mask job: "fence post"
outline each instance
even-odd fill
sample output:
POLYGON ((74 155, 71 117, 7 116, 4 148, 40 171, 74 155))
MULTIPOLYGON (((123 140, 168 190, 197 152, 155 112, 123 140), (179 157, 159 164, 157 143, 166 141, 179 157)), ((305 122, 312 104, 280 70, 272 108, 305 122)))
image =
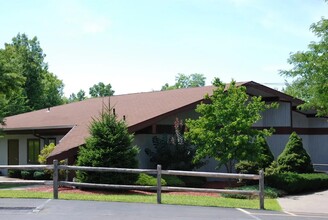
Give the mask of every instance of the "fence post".
POLYGON ((157 165, 157 203, 160 204, 161 204, 161 165, 157 165))
POLYGON ((58 199, 58 160, 53 160, 53 197, 54 199, 58 199))
POLYGON ((260 205, 260 209, 264 209, 264 174, 263 170, 260 170, 259 173, 260 178, 259 179, 259 195, 260 205))

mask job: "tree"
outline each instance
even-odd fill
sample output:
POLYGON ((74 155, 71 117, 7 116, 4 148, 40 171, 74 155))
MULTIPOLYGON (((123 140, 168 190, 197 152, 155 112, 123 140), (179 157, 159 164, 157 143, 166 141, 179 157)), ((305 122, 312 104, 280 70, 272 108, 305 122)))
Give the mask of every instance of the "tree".
POLYGON ((308 46, 308 51, 300 51, 291 54, 288 60, 289 64, 293 65, 293 69, 280 71, 283 76, 295 78, 291 84, 287 84, 285 92, 293 96, 304 100, 306 102, 299 107, 304 110, 311 109, 317 109, 317 116, 328 116, 328 71, 327 73, 328 65, 328 20, 323 18, 319 22, 312 24, 310 28, 315 35, 319 38, 319 42, 311 42, 308 46))
POLYGON ((236 86, 235 81, 231 81, 230 85, 225 85, 216 77, 213 83, 216 88, 213 92, 213 96, 205 95, 206 103, 202 103, 196 107, 196 112, 200 114, 199 118, 194 120, 191 119, 187 120, 186 125, 189 130, 184 134, 188 141, 189 139, 196 147, 195 161, 208 157, 213 157, 218 163, 218 168, 224 165, 229 173, 231 173, 236 162, 243 160, 257 159, 259 155, 259 150, 262 139, 272 134, 272 130, 263 129, 263 130, 252 129, 252 125, 256 122, 261 119, 261 112, 277 105, 275 104, 266 104, 258 96, 248 97, 245 86, 236 86))
POLYGON ((261 169, 264 170, 269 167, 274 160, 274 157, 265 139, 261 139, 259 143, 259 148, 258 157, 254 160, 243 160, 238 162, 235 166, 236 171, 239 173, 249 174, 253 174, 258 173, 261 169))
POLYGON ((7 92, 5 99, 9 106, 5 106, 6 110, 5 116, 9 116, 15 114, 33 110, 37 110, 43 108, 63 104, 63 83, 53 74, 48 71, 48 66, 44 59, 46 55, 44 53, 37 38, 29 39, 26 34, 19 34, 13 38, 10 44, 6 43, 4 49, 0 50, 0 84, 6 91, 7 89, 6 85, 13 89, 11 92, 7 92))
POLYGON ((175 80, 175 84, 171 86, 167 83, 163 86, 162 85, 161 91, 168 90, 183 88, 196 87, 200 87, 205 85, 205 83, 206 77, 202 74, 196 73, 188 75, 183 74, 179 73, 176 77, 175 80))
POLYGON ((85 95, 85 91, 81 89, 80 89, 78 93, 77 94, 73 93, 69 96, 68 101, 68 103, 79 101, 81 101, 87 99, 87 97, 85 95))
POLYGON ((277 160, 278 164, 278 168, 279 172, 286 172, 307 173, 311 173, 314 171, 313 166, 311 162, 311 158, 303 147, 302 139, 295 133, 297 132, 293 132, 290 136, 287 144, 284 150, 279 156, 277 160))
MULTIPOLYGON (((137 168, 138 162, 136 157, 139 151, 137 146, 132 146, 133 139, 133 135, 128 132, 127 126, 124 120, 119 121, 115 115, 111 113, 110 109, 106 109, 100 114, 99 118, 94 119, 90 125, 89 130, 91 136, 86 139, 86 145, 79 150, 77 161, 77 166, 107 167, 137 168)), ((113 173, 105 174, 99 174, 99 172, 92 172, 78 171, 77 174, 78 179, 82 182, 101 183, 109 183, 124 184, 136 182, 137 175, 113 173)))
POLYGON ((91 97, 98 97, 111 96, 113 95, 115 91, 111 89, 113 88, 112 87, 110 83, 106 85, 102 82, 98 82, 100 83, 96 84, 89 88, 89 93, 91 97))
POLYGON ((8 104, 12 102, 8 102, 8 97, 17 94, 16 89, 17 91, 21 87, 24 82, 25 78, 10 68, 11 57, 6 52, 5 54, 4 50, 0 50, 0 125, 4 125, 5 123, 4 118, 8 113, 9 109, 8 108, 8 104))
POLYGON ((151 148, 146 148, 145 152, 150 158, 150 162, 156 167, 157 164, 161 164, 162 169, 185 170, 192 170, 196 168, 200 168, 205 163, 201 161, 193 164, 193 158, 195 154, 195 149, 189 142, 185 140, 184 135, 184 126, 182 120, 176 119, 174 125, 174 135, 170 136, 165 136, 161 138, 156 136, 154 136, 152 140, 155 152, 150 149, 151 148))

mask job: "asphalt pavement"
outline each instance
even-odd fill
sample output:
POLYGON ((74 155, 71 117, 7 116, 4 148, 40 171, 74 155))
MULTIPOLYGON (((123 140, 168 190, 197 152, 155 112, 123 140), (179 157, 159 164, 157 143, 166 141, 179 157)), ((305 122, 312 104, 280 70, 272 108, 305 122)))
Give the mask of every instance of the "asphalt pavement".
POLYGON ((101 220, 105 219, 118 220, 130 220, 134 219, 147 220, 158 219, 181 220, 210 220, 214 219, 231 220, 276 220, 280 219, 287 220, 293 220, 297 219, 308 220, 313 219, 328 220, 328 215, 300 214, 293 214, 281 212, 258 210, 254 210, 227 208, 209 207, 188 206, 156 204, 134 203, 103 202, 87 201, 60 200, 44 199, 0 199, 0 218, 6 220, 59 220, 63 219, 78 220, 101 220))

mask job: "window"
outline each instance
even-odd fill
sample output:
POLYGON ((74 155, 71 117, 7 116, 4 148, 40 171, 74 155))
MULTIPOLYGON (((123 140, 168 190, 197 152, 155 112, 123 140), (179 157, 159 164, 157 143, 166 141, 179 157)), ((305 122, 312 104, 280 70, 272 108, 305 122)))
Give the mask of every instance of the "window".
POLYGON ((38 139, 28 139, 27 142, 27 149, 28 153, 27 158, 27 162, 31 164, 37 164, 38 162, 38 156, 40 153, 40 140, 38 139))
POLYGON ((48 146, 48 145, 52 143, 56 145, 56 138, 47 138, 44 140, 44 144, 48 146))

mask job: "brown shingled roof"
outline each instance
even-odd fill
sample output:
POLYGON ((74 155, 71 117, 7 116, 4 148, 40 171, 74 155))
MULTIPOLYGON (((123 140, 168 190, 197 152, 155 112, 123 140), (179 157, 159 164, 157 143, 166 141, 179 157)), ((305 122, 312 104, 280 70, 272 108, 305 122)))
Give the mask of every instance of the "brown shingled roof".
MULTIPOLYGON (((212 86, 163 91, 139 93, 113 96, 102 98, 93 98, 78 102, 63 105, 50 108, 50 110, 44 109, 9 117, 6 118, 6 124, 4 131, 41 129, 67 127, 72 128, 64 137, 56 147, 54 151, 51 153, 50 158, 65 159, 60 156, 62 153, 70 151, 85 143, 85 138, 89 136, 88 127, 93 118, 97 117, 102 110, 104 105, 109 105, 115 109, 116 114, 120 120, 124 115, 130 132, 134 132, 151 125, 164 118, 184 110, 193 108, 203 100, 205 94, 212 94, 214 87, 212 86)), ((244 82, 237 85, 254 85, 258 86, 259 84, 252 82, 244 82)))
POLYGON ((88 99, 83 101, 67 104, 50 108, 50 112, 46 109, 31 112, 9 117, 6 118, 6 124, 4 131, 19 130, 38 129, 54 127, 67 127, 71 126, 72 128, 65 136, 56 147, 51 156, 58 155, 71 149, 79 146, 85 143, 85 138, 89 136, 88 127, 93 118, 98 117, 104 105, 110 105, 115 111, 119 119, 125 116, 128 127, 131 132, 141 129, 150 125, 155 119, 159 120, 166 115, 172 113, 172 114, 178 110, 190 105, 199 103, 203 99, 205 94, 209 93, 211 94, 214 87, 210 86, 203 87, 182 89, 163 91, 139 93, 113 96, 109 97, 88 99))

